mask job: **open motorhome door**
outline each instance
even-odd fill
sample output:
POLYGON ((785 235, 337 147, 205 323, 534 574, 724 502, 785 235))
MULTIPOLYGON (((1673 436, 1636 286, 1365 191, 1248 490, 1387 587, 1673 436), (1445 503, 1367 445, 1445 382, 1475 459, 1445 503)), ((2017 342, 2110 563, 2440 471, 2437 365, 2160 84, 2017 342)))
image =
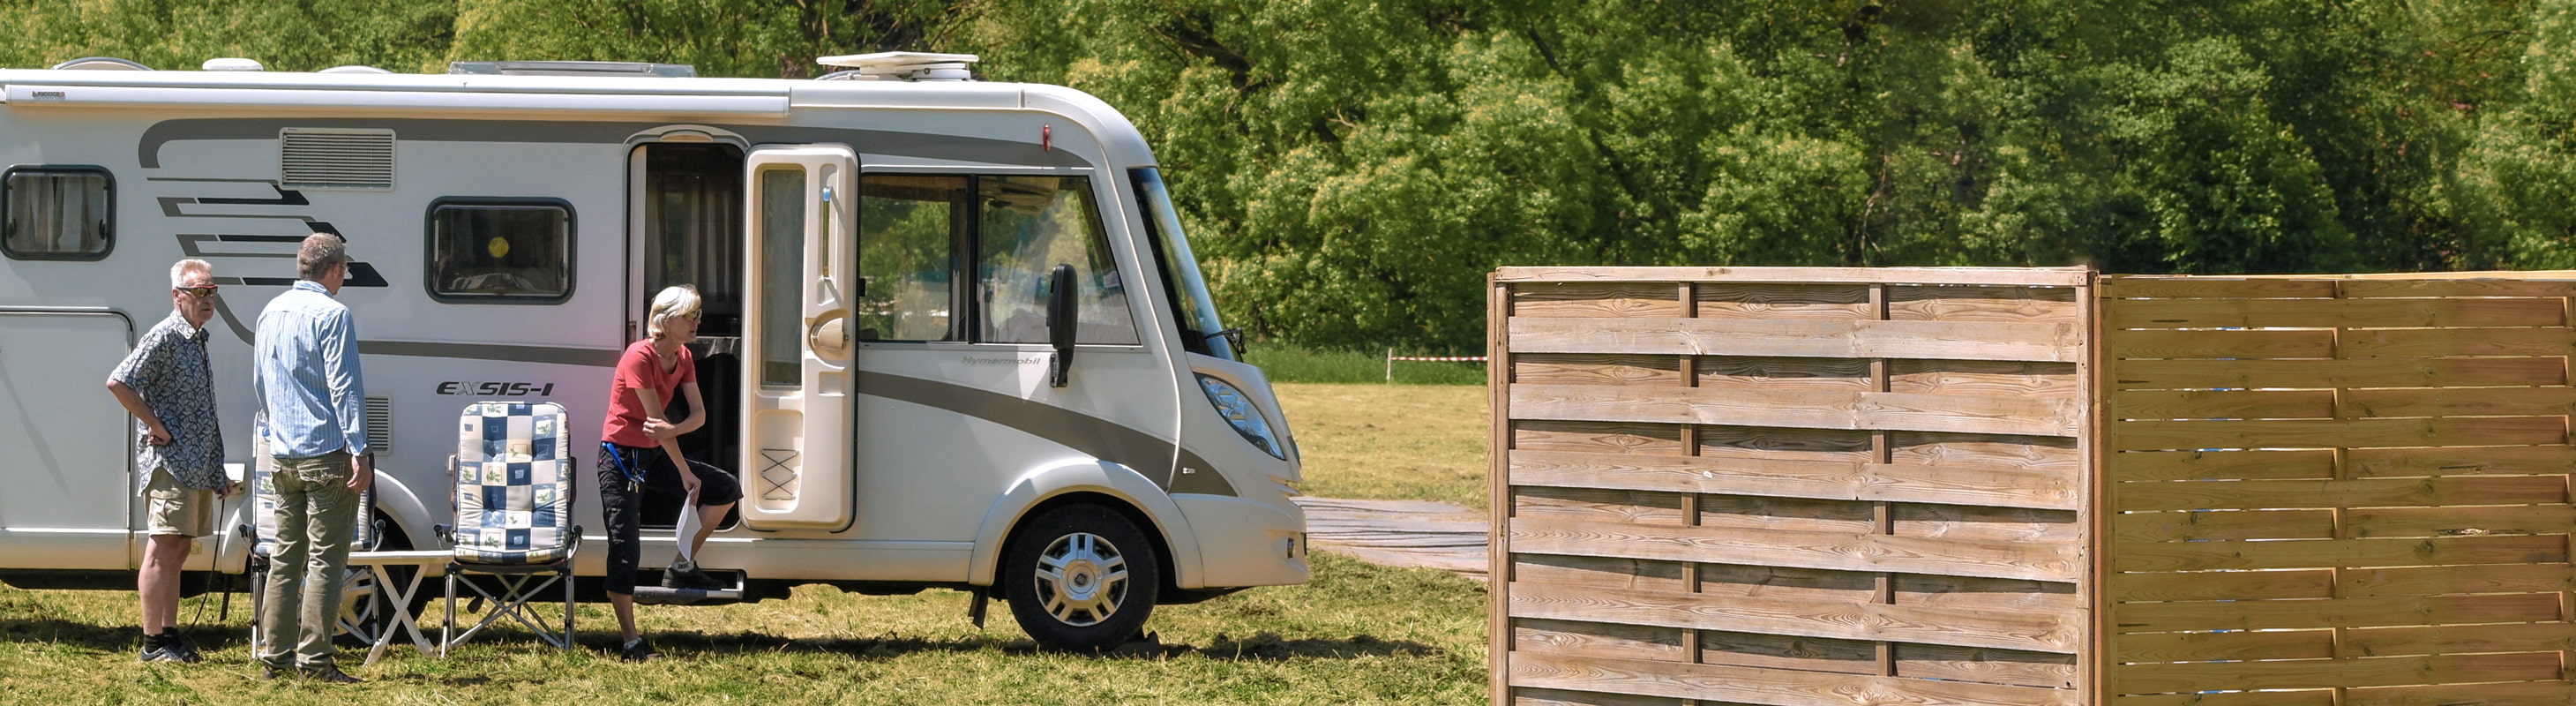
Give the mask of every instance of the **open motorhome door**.
POLYGON ((745 235, 748 239, 745 306, 744 425, 741 518, 755 530, 808 529, 838 530, 851 523, 851 403, 855 381, 848 318, 861 281, 856 272, 854 218, 856 155, 842 145, 768 145, 751 151, 745 167, 750 196, 745 235))

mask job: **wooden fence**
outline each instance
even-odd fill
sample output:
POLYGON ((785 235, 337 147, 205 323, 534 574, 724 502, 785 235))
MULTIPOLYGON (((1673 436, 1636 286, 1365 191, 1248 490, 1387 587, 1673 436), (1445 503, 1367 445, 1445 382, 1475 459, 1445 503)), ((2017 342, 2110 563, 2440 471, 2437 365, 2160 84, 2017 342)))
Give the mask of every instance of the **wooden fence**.
POLYGON ((2567 675, 2576 643, 2576 574, 2568 563, 2576 513, 2567 487, 2576 453, 2568 444, 2570 353, 2576 349, 2568 308, 2576 292, 2570 273, 2478 273, 2334 278, 2100 278, 2106 433, 2104 507, 2115 508, 2104 553, 2107 693, 2121 706, 2296 704, 2323 706, 2576 703, 2567 675))
POLYGON ((1490 350, 1494 416, 1493 691, 1496 704, 2079 704, 2087 699, 2093 596, 2087 541, 2094 535, 2089 454, 2091 272, 2080 270, 1743 268, 1560 269, 1505 268, 1492 277, 1490 350))
POLYGON ((1494 701, 1498 704, 1774 704, 2020 704, 2412 706, 2576 704, 2576 458, 2568 423, 2576 407, 2576 272, 2224 278, 2097 276, 2083 270, 1509 268, 1492 277, 1494 701))

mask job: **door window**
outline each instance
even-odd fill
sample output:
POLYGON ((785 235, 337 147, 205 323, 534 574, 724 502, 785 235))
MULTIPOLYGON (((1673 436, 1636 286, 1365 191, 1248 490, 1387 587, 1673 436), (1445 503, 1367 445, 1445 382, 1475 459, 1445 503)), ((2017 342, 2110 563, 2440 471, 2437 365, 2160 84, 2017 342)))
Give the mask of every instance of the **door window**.
POLYGON ((790 167, 760 170, 757 175, 760 198, 760 260, 767 275, 758 283, 763 331, 760 348, 761 380, 763 385, 792 387, 801 384, 801 299, 804 246, 806 223, 807 173, 802 169, 790 167))

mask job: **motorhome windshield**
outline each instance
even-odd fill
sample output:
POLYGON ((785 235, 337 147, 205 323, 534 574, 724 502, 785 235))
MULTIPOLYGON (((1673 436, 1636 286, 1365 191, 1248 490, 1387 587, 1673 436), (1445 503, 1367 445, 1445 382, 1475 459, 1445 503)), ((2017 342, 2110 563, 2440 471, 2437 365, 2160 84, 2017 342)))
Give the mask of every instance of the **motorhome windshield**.
POLYGON ((1163 283, 1180 326, 1183 344, 1188 351, 1236 361, 1237 354, 1218 315, 1182 230, 1165 185, 1156 168, 1131 169, 1152 246, 1159 261, 1163 283))

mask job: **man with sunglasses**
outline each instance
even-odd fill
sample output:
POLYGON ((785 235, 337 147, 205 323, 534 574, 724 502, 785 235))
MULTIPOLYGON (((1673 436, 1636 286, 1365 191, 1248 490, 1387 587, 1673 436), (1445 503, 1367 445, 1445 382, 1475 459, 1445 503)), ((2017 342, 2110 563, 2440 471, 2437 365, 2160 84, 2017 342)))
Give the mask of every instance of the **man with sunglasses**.
POLYGON ((180 572, 196 537, 212 534, 217 499, 235 490, 223 467, 224 448, 219 428, 203 325, 213 316, 216 291, 209 262, 183 258, 170 269, 173 313, 146 332, 106 381, 106 388, 135 419, 137 488, 147 497, 147 547, 137 581, 143 638, 140 658, 146 662, 196 663, 202 659, 196 647, 176 630, 180 572))

